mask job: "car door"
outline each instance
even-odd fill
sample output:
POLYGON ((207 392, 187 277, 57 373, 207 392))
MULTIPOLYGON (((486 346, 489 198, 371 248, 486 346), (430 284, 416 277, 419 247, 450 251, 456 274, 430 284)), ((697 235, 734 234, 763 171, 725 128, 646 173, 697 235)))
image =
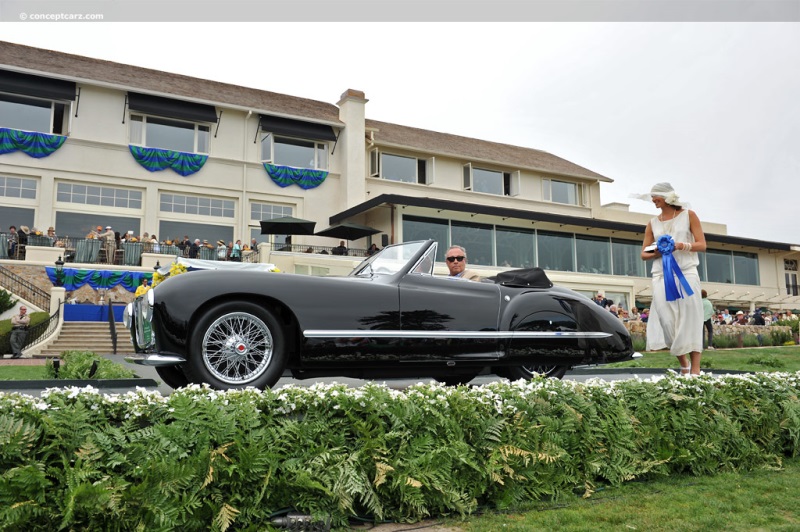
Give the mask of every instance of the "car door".
POLYGON ((499 287, 493 283, 474 282, 448 277, 409 273, 399 283, 400 315, 400 327, 406 335, 406 360, 433 361, 441 360, 497 358, 499 350, 498 340, 492 333, 497 331, 501 301, 499 287))

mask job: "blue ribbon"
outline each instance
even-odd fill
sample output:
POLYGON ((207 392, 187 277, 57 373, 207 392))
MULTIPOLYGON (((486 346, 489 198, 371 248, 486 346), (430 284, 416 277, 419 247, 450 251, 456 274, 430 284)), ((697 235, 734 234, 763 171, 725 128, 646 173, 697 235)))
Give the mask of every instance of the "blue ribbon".
POLYGON ((675 249, 675 243, 673 239, 670 235, 662 235, 657 241, 657 249, 661 253, 666 297, 667 301, 673 301, 684 297, 676 284, 675 277, 677 277, 688 296, 694 295, 694 293, 680 268, 672 254, 675 249))

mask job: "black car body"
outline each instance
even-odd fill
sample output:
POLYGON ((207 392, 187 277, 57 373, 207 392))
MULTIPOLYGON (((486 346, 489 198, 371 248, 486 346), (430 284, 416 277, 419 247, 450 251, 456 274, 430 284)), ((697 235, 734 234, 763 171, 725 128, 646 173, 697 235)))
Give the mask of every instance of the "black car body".
POLYGON ((341 376, 364 378, 433 377, 448 383, 466 382, 481 373, 496 373, 513 378, 528 378, 539 372, 560 378, 570 366, 628 360, 634 354, 630 335, 619 319, 579 293, 552 285, 541 269, 515 270, 479 283, 433 275, 436 242, 420 241, 388 246, 363 262, 346 277, 322 277, 252 271, 213 270, 192 272, 169 278, 127 307, 125 316, 137 354, 129 361, 155 366, 167 384, 176 387, 192 382, 207 383, 216 388, 270 387, 288 370, 294 378, 341 376))

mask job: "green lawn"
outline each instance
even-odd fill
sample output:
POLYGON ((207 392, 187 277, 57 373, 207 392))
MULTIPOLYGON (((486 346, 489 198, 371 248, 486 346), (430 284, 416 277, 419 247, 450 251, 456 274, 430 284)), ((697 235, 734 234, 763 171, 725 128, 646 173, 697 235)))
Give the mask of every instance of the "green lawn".
POLYGON ((800 531, 800 509, 797 504, 798 485, 800 485, 800 458, 786 459, 781 471, 761 470, 704 477, 695 477, 683 475, 640 482, 636 481, 612 488, 599 489, 591 498, 583 499, 578 495, 552 502, 538 502, 527 508, 500 513, 488 512, 465 521, 451 520, 441 524, 458 531, 477 532, 549 530, 570 531, 618 531, 622 530, 657 531, 708 531, 715 530, 738 531, 800 531))
MULTIPOLYGON (((730 370, 754 372, 773 372, 777 371, 788 372, 800 371, 800 346, 787 346, 783 347, 748 348, 744 349, 718 349, 704 352, 701 361, 701 366, 704 371, 725 370, 730 370)), ((643 358, 633 361, 611 364, 605 367, 662 368, 672 368, 677 370, 679 365, 675 357, 667 351, 645 352, 643 358)))
POLYGON ((0 366, 0 380, 39 380, 49 378, 46 372, 45 365, 39 366, 0 366))

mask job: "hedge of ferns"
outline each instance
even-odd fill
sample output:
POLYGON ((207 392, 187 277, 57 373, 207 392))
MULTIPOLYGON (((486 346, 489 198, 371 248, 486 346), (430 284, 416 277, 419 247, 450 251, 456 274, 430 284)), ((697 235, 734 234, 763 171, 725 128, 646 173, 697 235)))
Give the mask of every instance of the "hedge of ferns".
POLYGON ((775 373, 738 376, 578 382, 540 379, 529 382, 500 382, 473 388, 420 384, 399 392, 377 384, 354 389, 339 385, 219 392, 199 387, 186 388, 166 397, 145 390, 107 397, 93 389, 51 389, 40 397, 0 393, 0 529, 41 530, 265 530, 274 518, 292 509, 338 526, 355 516, 372 520, 415 521, 429 516, 468 515, 481 507, 510 508, 527 501, 578 493, 590 496, 599 485, 680 473, 699 475, 754 468, 781 468, 782 458, 800 453, 800 374, 775 373))

